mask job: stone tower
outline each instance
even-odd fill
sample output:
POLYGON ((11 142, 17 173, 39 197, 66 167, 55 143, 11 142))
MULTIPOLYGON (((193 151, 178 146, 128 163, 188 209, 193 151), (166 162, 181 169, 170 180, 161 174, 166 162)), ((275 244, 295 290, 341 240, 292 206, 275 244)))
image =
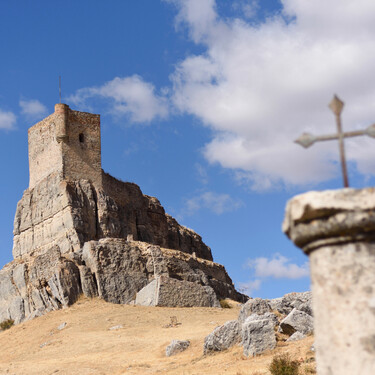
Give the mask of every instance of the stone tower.
POLYGON ((99 115, 71 110, 66 104, 56 104, 54 113, 30 128, 28 133, 29 153, 30 183, 18 204, 14 221, 13 261, 0 270, 0 322, 11 318, 17 323, 73 304, 81 294, 91 297, 98 296, 111 303, 128 303, 136 301, 137 294, 146 288, 140 295, 136 303, 175 306, 219 306, 218 298, 231 298, 243 302, 248 298, 237 292, 223 266, 213 262, 211 250, 197 233, 179 224, 174 218, 166 214, 158 199, 144 194, 136 184, 121 181, 102 171, 101 164, 100 119, 99 115))
POLYGON ((85 179, 89 180, 98 187, 102 187, 101 152, 100 127, 100 115, 93 114, 71 110, 68 105, 60 103, 55 105, 55 112, 29 129, 28 134, 29 158, 29 167, 30 177, 29 188, 35 187, 38 183, 51 174, 58 174, 62 180, 76 180, 85 179))

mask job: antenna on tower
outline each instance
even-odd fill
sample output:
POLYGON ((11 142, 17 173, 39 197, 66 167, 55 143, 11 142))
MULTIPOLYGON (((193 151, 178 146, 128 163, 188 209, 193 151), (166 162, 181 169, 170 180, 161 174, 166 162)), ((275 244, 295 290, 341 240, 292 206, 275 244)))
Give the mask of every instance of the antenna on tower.
POLYGON ((61 104, 61 76, 59 76, 59 101, 61 104))

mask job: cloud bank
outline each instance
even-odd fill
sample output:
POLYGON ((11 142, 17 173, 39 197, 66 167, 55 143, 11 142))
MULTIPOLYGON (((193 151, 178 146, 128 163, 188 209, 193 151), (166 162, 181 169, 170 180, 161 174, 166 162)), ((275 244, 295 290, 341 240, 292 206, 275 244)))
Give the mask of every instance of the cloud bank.
MULTIPOLYGON (((335 129, 334 117, 327 107, 334 93, 338 93, 347 104, 343 114, 344 129, 366 126, 375 121, 375 75, 372 70, 375 63, 375 25, 372 19, 375 9, 375 3, 370 0, 360 0, 354 3, 349 0, 282 0, 282 12, 260 24, 248 23, 246 13, 242 19, 223 19, 217 13, 214 0, 205 2, 204 11, 200 12, 200 0, 175 0, 174 4, 178 7, 177 20, 186 26, 192 40, 206 48, 203 54, 190 56, 178 64, 172 78, 174 90, 172 100, 177 108, 196 117, 215 131, 215 137, 205 148, 205 156, 210 162, 242 172, 255 188, 271 186, 279 182, 295 185, 318 182, 332 178, 339 170, 332 164, 338 160, 337 146, 334 142, 314 145, 310 150, 304 150, 291 142, 306 130, 318 134, 334 133, 335 129)), ((347 142, 348 159, 356 163, 360 173, 372 173, 375 169, 375 149, 369 139, 357 139, 347 142)), ((252 10, 256 9, 255 3, 251 2, 252 10)))
MULTIPOLYGON (((204 156, 210 162, 235 171, 235 178, 254 189, 267 189, 282 185, 301 185, 321 182, 339 176, 337 142, 320 143, 306 150, 292 142, 305 131, 320 135, 335 132, 334 116, 327 107, 335 92, 346 102, 343 117, 343 130, 355 130, 375 123, 375 42, 375 24, 373 20, 375 5, 374 0, 281 0, 279 11, 261 21, 256 16, 262 6, 259 1, 236 0, 232 4, 236 17, 220 16, 215 0, 164 0, 176 8, 176 32, 186 31, 189 38, 203 49, 202 53, 185 57, 175 65, 168 94, 158 93, 154 86, 137 75, 122 78, 118 77, 101 86, 81 89, 69 99, 78 105, 94 97, 109 100, 111 113, 125 115, 134 123, 149 123, 155 119, 166 119, 171 112, 191 115, 213 130, 213 138, 204 148, 204 156)), ((362 137, 346 141, 347 157, 352 166, 365 175, 373 175, 375 170, 375 149, 373 140, 362 137)))

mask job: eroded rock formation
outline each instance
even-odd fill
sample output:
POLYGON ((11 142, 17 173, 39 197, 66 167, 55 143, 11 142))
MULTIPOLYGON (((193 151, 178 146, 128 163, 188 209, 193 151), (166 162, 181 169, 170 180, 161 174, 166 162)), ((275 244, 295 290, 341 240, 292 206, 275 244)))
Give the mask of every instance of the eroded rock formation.
POLYGON ((100 116, 71 110, 66 104, 56 104, 54 113, 29 129, 29 151, 30 185, 17 205, 14 226, 13 261, 0 270, 0 321, 12 319, 17 323, 51 311, 71 305, 82 293, 89 297, 98 296, 112 303, 128 303, 135 301, 137 293, 151 283, 158 284, 159 288, 154 300, 154 305, 193 306, 218 306, 218 299, 227 297, 244 302, 248 298, 237 292, 223 266, 213 262, 211 250, 197 233, 178 224, 176 220, 165 213, 164 209, 156 198, 145 195, 136 184, 122 182, 103 172, 101 168, 100 129, 100 116))
MULTIPOLYGON (((192 289, 188 300, 174 301, 173 305, 187 306, 191 305, 218 306, 217 298, 228 298, 243 301, 246 297, 237 292, 223 266, 213 262, 210 248, 205 245, 200 236, 191 230, 179 225, 173 218, 167 215, 157 199, 144 195, 136 184, 115 181, 117 187, 122 186, 116 198, 110 195, 102 188, 96 188, 89 180, 62 181, 55 175, 40 181, 34 188, 26 190, 17 208, 14 224, 14 240, 13 255, 15 260, 7 265, 0 272, 0 321, 10 318, 14 319, 16 323, 74 303, 81 293, 90 297, 99 296, 112 303, 129 303, 135 300, 137 292, 160 276, 171 278, 175 290, 192 289)), ((114 179, 105 174, 103 180, 108 179, 113 184, 114 179)), ((158 302, 165 305, 169 302, 158 302)))

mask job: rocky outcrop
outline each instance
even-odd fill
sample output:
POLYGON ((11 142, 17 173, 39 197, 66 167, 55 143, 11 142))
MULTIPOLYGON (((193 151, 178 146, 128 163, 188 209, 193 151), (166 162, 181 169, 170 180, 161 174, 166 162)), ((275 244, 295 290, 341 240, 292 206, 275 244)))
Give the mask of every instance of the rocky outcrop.
POLYGON ((276 336, 276 332, 278 331, 284 334, 282 340, 287 341, 293 341, 300 340, 313 331, 313 324, 312 311, 305 307, 311 304, 311 292, 306 292, 302 293, 290 293, 280 298, 269 300, 265 300, 258 298, 248 300, 242 307, 239 314, 238 320, 228 321, 223 325, 218 327, 210 334, 205 338, 204 349, 204 355, 211 352, 225 350, 234 345, 240 343, 243 348, 243 352, 245 356, 254 356, 276 347, 277 341, 282 338, 276 336), (297 306, 305 308, 305 311, 311 311, 311 315, 296 308, 289 310, 291 306, 297 306))
POLYGON ((199 235, 193 231, 180 225, 173 218, 166 214, 160 203, 156 198, 143 195, 139 187, 132 183, 121 182, 106 174, 103 174, 103 188, 98 188, 88 180, 66 181, 61 181, 59 175, 52 175, 41 181, 32 189, 26 190, 17 207, 14 223, 14 238, 13 255, 15 259, 38 255, 45 252, 53 245, 58 245, 62 254, 79 250, 87 241, 105 238, 126 238, 129 234, 135 240, 149 243, 195 255, 201 259, 213 260, 210 248, 205 245, 199 235))
POLYGON ((278 311, 280 313, 286 315, 290 313, 294 308, 312 315, 312 294, 309 290, 309 292, 298 293, 294 292, 286 294, 282 297, 273 299, 267 301, 272 310, 278 311))
POLYGON ((129 303, 135 300, 138 292, 138 302, 144 304, 152 296, 150 304, 160 306, 204 306, 219 307, 218 298, 229 298, 244 302, 246 297, 236 291, 223 266, 213 262, 211 252, 196 233, 180 225, 171 217, 167 215, 157 199, 143 194, 137 185, 121 182, 103 173, 103 186, 98 188, 88 180, 66 181, 53 174, 25 192, 17 207, 14 223, 14 239, 13 254, 15 259, 0 271, 0 320, 13 319, 16 323, 73 304, 81 293, 89 297, 98 296, 111 303, 129 303))
POLYGON ((79 268, 75 263, 63 257, 57 247, 53 247, 45 254, 35 257, 28 264, 21 261, 14 261, 3 268, 0 272, 0 321, 8 319, 12 319, 17 323, 43 314, 46 312, 66 307, 74 303, 82 292, 81 288, 79 268))

